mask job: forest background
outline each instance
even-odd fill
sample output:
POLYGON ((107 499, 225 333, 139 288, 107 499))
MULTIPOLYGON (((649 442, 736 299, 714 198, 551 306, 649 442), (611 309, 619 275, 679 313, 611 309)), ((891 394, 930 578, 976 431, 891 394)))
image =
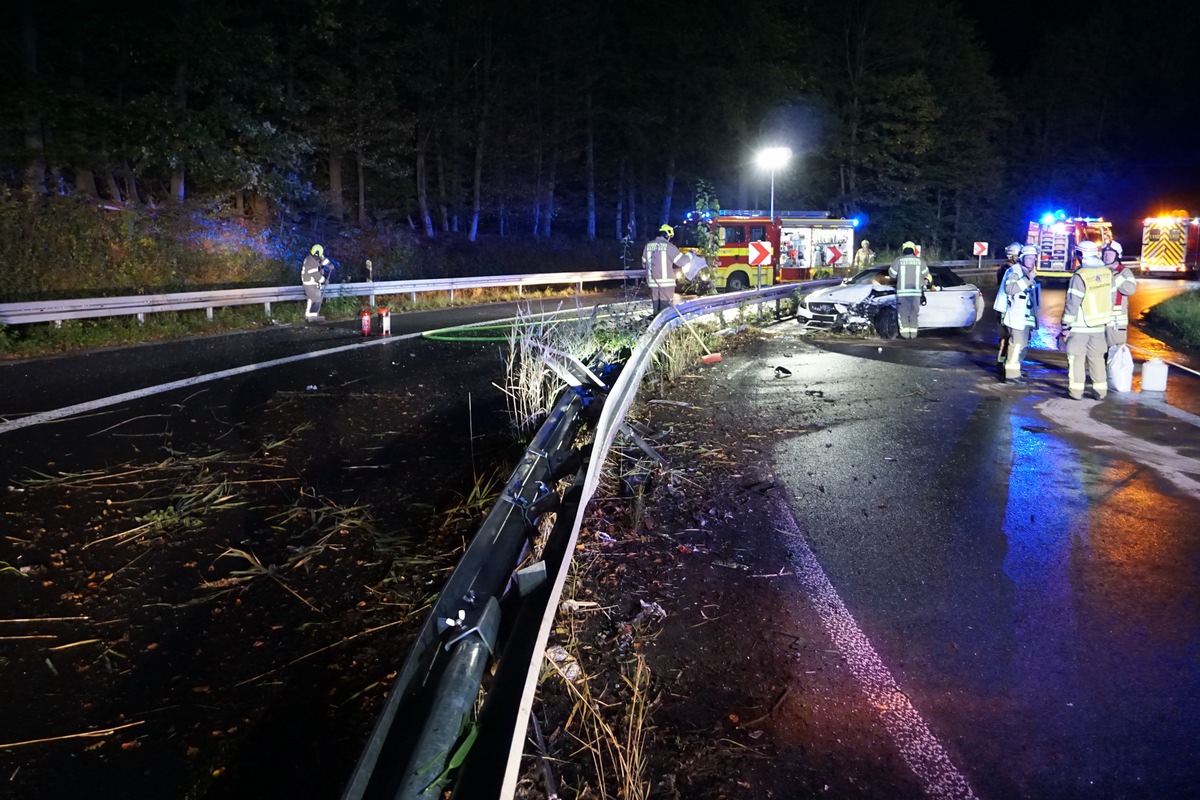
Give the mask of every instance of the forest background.
POLYGON ((317 240, 340 262, 340 280, 365 280, 364 259, 373 259, 376 278, 618 267, 623 238, 634 256, 650 232, 692 208, 697 180, 711 182, 725 208, 767 208, 770 179, 753 165, 758 148, 787 145, 796 158, 775 176, 775 209, 822 209, 865 220, 864 232, 882 252, 911 237, 945 258, 963 257, 976 239, 1019 239, 1028 220, 1051 208, 1118 219, 1118 235, 1132 238, 1143 214, 1197 203, 1200 169, 1191 135, 1197 101, 1196 13, 1177 0, 1100 0, 1084 10, 935 0, 890 0, 717 2, 494 0, 111 0, 18 0, 0 12, 0 243, 0 301, 46 296, 294 282, 300 257, 317 240))

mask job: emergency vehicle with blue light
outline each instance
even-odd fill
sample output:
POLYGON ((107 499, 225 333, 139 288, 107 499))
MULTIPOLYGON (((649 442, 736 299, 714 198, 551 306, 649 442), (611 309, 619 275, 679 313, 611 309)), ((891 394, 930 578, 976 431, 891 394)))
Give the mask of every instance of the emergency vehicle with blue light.
POLYGON ((808 280, 816 269, 851 268, 854 252, 854 233, 859 220, 834 218, 826 211, 780 211, 772 218, 768 213, 758 210, 723 210, 717 214, 700 217, 692 213, 675 230, 675 243, 683 251, 699 252, 697 227, 703 225, 716 234, 719 247, 716 264, 710 263, 715 289, 737 291, 784 282, 808 280), (769 251, 769 261, 755 265, 753 254, 762 254, 765 246, 769 251))
POLYGON ((1143 220, 1142 252, 1137 269, 1139 273, 1149 275, 1185 275, 1197 272, 1200 262, 1200 218, 1192 218, 1184 210, 1176 210, 1169 213, 1143 220))
POLYGON ((1112 225, 1102 217, 1068 217, 1063 210, 1048 212, 1039 219, 1029 222, 1026 244, 1036 246, 1039 250, 1039 258, 1036 270, 1037 277, 1070 279, 1078 265, 1075 256, 1076 245, 1084 241, 1093 241, 1101 248, 1113 240, 1112 225))

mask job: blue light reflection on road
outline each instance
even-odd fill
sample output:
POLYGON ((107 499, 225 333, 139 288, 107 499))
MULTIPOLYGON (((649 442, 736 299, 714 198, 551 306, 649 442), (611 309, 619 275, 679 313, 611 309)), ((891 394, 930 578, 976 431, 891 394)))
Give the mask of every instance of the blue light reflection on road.
MULTIPOLYGON (((1019 406, 1010 410, 1011 462, 1003 532, 1007 547, 1002 570, 1012 584, 1012 651, 1007 682, 1013 704, 1026 707, 1031 718, 1040 720, 1036 729, 1026 731, 1028 746, 1034 751, 1051 751, 1069 739, 1070 716, 1063 716, 1076 700, 1087 696, 1087 689, 1078 672, 1079 637, 1071 577, 1072 560, 1088 550, 1089 502, 1077 451, 1067 442, 1049 433, 1042 418, 1025 414, 1019 406)), ((1018 757, 1013 770, 1032 785, 1053 785, 1055 777, 1035 774, 1046 768, 1047 762, 1034 759, 1023 765, 1018 757)))

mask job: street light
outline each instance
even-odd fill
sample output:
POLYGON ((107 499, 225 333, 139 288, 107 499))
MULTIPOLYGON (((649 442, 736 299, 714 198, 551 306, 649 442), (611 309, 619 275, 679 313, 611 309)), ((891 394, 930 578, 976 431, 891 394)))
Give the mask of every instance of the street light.
POLYGON ((774 213, 774 182, 776 170, 787 165, 792 155, 791 149, 787 147, 770 147, 759 151, 756 160, 757 165, 770 171, 771 180, 770 203, 770 215, 773 221, 774 213))
MULTIPOLYGON (((774 186, 776 170, 784 166, 789 162, 792 155, 791 149, 787 147, 769 147, 759 151, 756 157, 757 166, 770 170, 770 204, 769 225, 774 223, 774 186)), ((756 287, 761 289, 761 265, 756 274, 756 287)))

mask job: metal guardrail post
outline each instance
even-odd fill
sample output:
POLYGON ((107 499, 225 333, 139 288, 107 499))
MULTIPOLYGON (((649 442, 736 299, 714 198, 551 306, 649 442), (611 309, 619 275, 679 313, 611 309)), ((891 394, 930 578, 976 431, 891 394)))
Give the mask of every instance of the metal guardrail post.
MULTIPOLYGON (((457 621, 457 628, 471 626, 445 646, 452 654, 439 683, 426 723, 404 771, 403 782, 394 798, 418 798, 425 800, 440 799, 457 746, 469 748, 473 735, 464 736, 472 727, 470 716, 485 667, 495 647, 500 619, 500 607, 495 597, 490 597, 476 620, 462 618, 457 621)), ((451 618, 440 623, 455 621, 451 618)))
POLYGON ((446 636, 453 637, 457 626, 446 626, 446 619, 459 619, 459 613, 503 597, 529 537, 539 506, 550 494, 546 484, 553 484, 558 463, 554 456, 570 449, 578 429, 585 391, 573 389, 564 392, 507 482, 500 501, 492 509, 447 582, 397 678, 343 795, 343 800, 386 800, 416 798, 422 794, 397 794, 406 777, 400 771, 412 765, 418 748, 425 747, 432 753, 445 741, 445 733, 427 733, 429 715, 440 706, 439 719, 452 717, 458 702, 468 695, 473 703, 480 686, 474 668, 478 651, 458 662, 445 656, 446 636))
POLYGON ((454 779, 454 799, 467 800, 512 796, 544 646, 582 522, 585 505, 595 491, 603 464, 660 342, 687 318, 740 308, 758 302, 778 302, 804 290, 840 282, 833 280, 792 284, 686 301, 654 319, 607 393, 587 394, 596 381, 584 381, 564 393, 509 481, 512 491, 494 508, 452 574, 395 683, 343 796, 343 800, 420 799, 448 761, 449 739, 459 733, 465 699, 478 692, 477 659, 484 654, 478 645, 460 664, 444 655, 445 619, 455 619, 465 598, 473 603, 503 598, 506 618, 499 662, 477 723, 477 736, 454 779), (544 581, 512 591, 520 547, 526 541, 533 516, 555 509, 557 520, 543 550, 544 581), (585 399, 602 405, 592 442, 580 451, 571 451, 577 418, 585 399), (574 483, 558 499, 550 489, 566 469, 575 471, 574 483), (433 760, 422 781, 412 780, 412 771, 433 760), (397 775, 402 765, 409 768, 406 775, 397 775))

